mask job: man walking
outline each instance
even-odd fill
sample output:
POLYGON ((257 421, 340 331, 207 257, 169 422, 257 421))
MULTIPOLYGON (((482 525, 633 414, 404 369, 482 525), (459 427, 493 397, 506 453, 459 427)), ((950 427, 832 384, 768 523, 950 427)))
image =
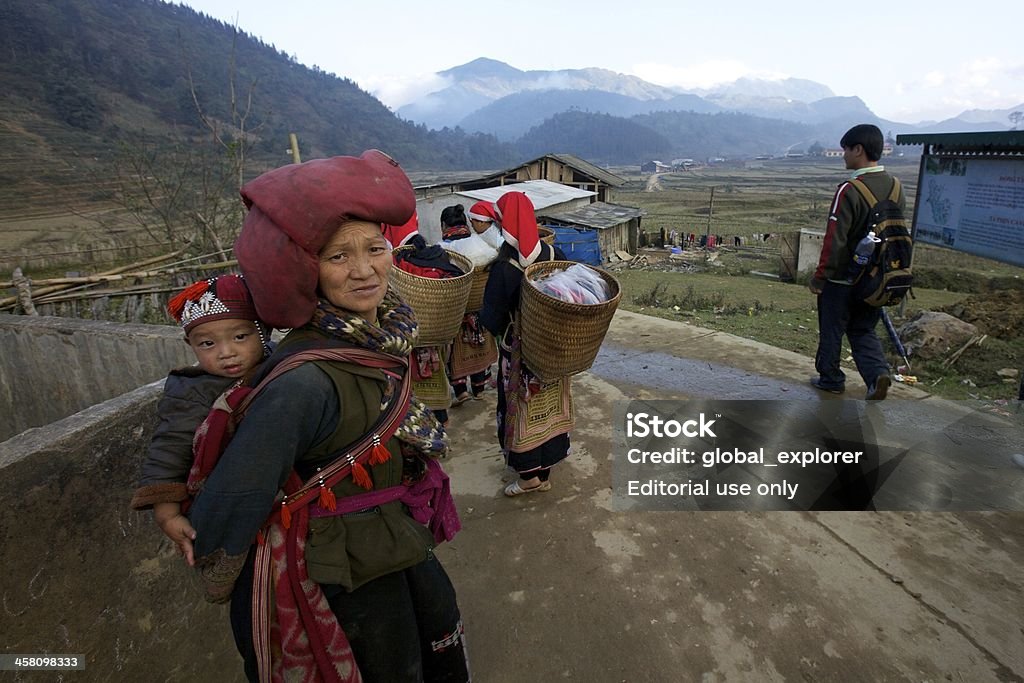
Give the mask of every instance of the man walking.
MULTIPOLYGON (((831 205, 820 261, 809 286, 810 291, 817 295, 819 338, 815 364, 819 376, 811 380, 811 385, 823 391, 840 395, 845 389, 845 375, 840 367, 843 334, 848 338, 856 367, 867 388, 866 400, 881 400, 885 398, 891 382, 888 365, 875 329, 881 315, 881 309, 870 306, 852 295, 850 278, 853 254, 858 241, 866 235, 871 207, 868 201, 848 180, 839 185, 831 205)), ((851 179, 859 179, 877 197, 888 197, 897 181, 878 163, 883 150, 883 137, 879 127, 868 124, 860 124, 848 130, 841 140, 846 168, 852 171, 851 179)), ((897 202, 901 209, 905 209, 905 199, 901 190, 897 202)))

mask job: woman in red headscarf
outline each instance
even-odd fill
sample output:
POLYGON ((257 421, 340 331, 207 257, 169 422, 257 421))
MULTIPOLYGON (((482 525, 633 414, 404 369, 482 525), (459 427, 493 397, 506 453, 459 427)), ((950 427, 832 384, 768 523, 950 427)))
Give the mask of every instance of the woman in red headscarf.
POLYGON ((430 411, 411 394, 410 354, 419 335, 415 315, 388 284, 393 257, 381 225, 405 226, 414 210, 415 196, 407 176, 393 159, 373 150, 358 157, 338 157, 282 167, 263 174, 241 188, 249 212, 234 248, 260 318, 274 327, 291 330, 265 364, 253 390, 234 412, 244 416, 191 508, 197 563, 210 602, 231 602, 231 625, 250 680, 382 681, 467 681, 468 677, 460 617, 453 586, 432 550, 436 543, 452 538, 459 525, 446 478, 436 459, 447 450, 447 434, 430 411))
POLYGON ((503 493, 508 496, 551 490, 550 469, 568 456, 570 431, 575 423, 568 376, 547 384, 540 383, 523 362, 520 351, 520 334, 516 318, 525 267, 537 262, 567 259, 561 250, 540 240, 533 204, 523 192, 508 192, 496 202, 494 213, 505 241, 490 271, 480 316, 482 324, 499 340, 497 423, 499 441, 509 466, 518 472, 519 478, 506 486, 503 493), (535 400, 539 391, 548 395, 542 400, 535 400))
MULTIPOLYGON (((452 348, 448 363, 450 382, 454 395, 454 405, 459 405, 472 398, 480 398, 491 378, 491 366, 498 357, 494 339, 480 323, 479 312, 474 310, 465 314, 452 348)), ((497 256, 496 243, 489 242, 480 237, 490 230, 494 220, 493 205, 482 201, 474 204, 468 216, 462 204, 447 206, 441 213, 441 224, 444 241, 449 242, 472 238, 476 240, 473 248, 493 249, 491 257, 497 256)), ((489 262, 486 266, 476 263, 477 267, 489 267, 489 262)))

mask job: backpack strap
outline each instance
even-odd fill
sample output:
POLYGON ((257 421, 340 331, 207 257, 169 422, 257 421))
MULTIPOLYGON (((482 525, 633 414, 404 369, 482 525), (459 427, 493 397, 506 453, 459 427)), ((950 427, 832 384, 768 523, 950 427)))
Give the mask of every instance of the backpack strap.
POLYGON ((873 193, 868 188, 864 182, 857 178, 853 178, 848 181, 862 196, 868 203, 869 207, 873 207, 877 204, 877 200, 873 193))
POLYGON ((899 179, 893 176, 893 181, 894 181, 892 189, 890 193, 889 199, 897 204, 901 193, 901 185, 899 179))
MULTIPOLYGON (((878 202, 877 198, 874 195, 868 188, 866 184, 858 178, 853 178, 848 181, 863 197, 871 207, 875 206, 878 202)), ((888 197, 888 199, 894 202, 898 202, 901 192, 901 185, 899 179, 893 176, 893 185, 888 197)))

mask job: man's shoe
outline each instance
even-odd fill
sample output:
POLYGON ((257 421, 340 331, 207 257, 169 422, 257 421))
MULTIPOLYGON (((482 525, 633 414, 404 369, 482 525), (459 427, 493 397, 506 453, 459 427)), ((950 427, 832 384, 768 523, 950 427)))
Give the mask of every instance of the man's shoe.
POLYGON ((832 387, 822 384, 821 378, 812 378, 809 383, 815 388, 822 391, 834 394, 842 394, 845 390, 844 386, 832 387))
POLYGON ((866 400, 885 400, 888 389, 891 383, 891 380, 888 374, 883 374, 876 378, 875 382, 868 386, 866 400))

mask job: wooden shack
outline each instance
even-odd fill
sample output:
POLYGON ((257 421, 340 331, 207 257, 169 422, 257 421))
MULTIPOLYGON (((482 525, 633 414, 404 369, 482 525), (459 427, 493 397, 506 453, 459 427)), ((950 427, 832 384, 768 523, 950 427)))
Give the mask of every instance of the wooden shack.
MULTIPOLYGON (((539 219, 543 224, 559 228, 574 228, 578 231, 595 233, 602 263, 612 260, 617 260, 616 253, 621 251, 636 255, 638 246, 641 219, 646 213, 638 208, 602 202, 595 202, 581 208, 557 213, 547 212, 538 212, 539 219)), ((566 240, 559 229, 556 233, 556 244, 566 240)), ((567 250, 567 255, 572 258, 567 250)))

